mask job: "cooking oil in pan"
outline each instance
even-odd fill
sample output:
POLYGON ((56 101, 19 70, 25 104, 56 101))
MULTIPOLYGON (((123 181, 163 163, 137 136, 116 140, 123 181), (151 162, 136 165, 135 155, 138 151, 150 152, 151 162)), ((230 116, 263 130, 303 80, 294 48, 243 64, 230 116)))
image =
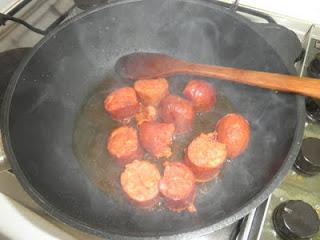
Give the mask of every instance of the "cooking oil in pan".
MULTIPOLYGON (((108 154, 106 146, 108 137, 113 129, 122 125, 114 120, 107 114, 104 108, 104 99, 113 90, 126 85, 121 82, 111 79, 107 79, 100 84, 88 97, 84 102, 75 124, 73 139, 73 149, 82 167, 89 178, 109 197, 116 199, 118 203, 128 204, 120 187, 120 175, 122 170, 115 159, 108 154)), ((191 141, 201 133, 208 133, 213 131, 218 120, 224 115, 235 111, 234 107, 228 99, 222 95, 218 95, 216 104, 211 112, 197 114, 194 126, 192 131, 186 134, 180 135, 175 137, 172 149, 173 155, 168 159, 155 160, 150 154, 146 153, 143 158, 151 161, 159 167, 161 173, 163 169, 162 165, 165 160, 174 161, 183 161, 184 150, 191 141)), ((180 94, 187 81, 175 81, 170 86, 170 90, 171 94, 180 94)), ((207 184, 201 184, 197 187, 200 194, 206 192, 207 184)), ((128 124, 135 127, 134 119, 128 124)))

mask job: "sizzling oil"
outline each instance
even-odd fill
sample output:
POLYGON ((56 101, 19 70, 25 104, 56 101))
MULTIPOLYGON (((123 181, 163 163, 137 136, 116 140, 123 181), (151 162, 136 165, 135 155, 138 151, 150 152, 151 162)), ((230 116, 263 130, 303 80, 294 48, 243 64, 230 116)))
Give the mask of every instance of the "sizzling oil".
MULTIPOLYGON (((122 86, 119 82, 109 79, 104 81, 88 96, 83 105, 76 121, 73 136, 73 149, 82 167, 89 178, 104 192, 110 197, 120 200, 123 196, 120 185, 120 175, 122 169, 118 166, 117 161, 108 154, 106 146, 108 137, 113 129, 122 125, 114 120, 105 112, 103 103, 106 96, 113 90, 122 86)), ((205 113, 197 114, 193 130, 187 134, 176 136, 173 143, 172 150, 173 154, 169 160, 176 161, 183 161, 184 150, 189 143, 197 136, 201 133, 207 133, 213 131, 217 122, 222 116, 235 110, 230 101, 222 95, 218 95, 216 104, 212 111, 205 113)), ((170 85, 170 90, 171 94, 176 94, 181 93, 186 81, 175 81, 175 83, 170 85)), ((162 173, 162 163, 168 159, 160 159, 159 161, 146 152, 144 159, 148 159, 158 166, 162 173)), ((205 193, 207 188, 206 184, 200 184, 198 187, 198 193, 205 193)), ((128 125, 135 126, 134 119, 128 125)))

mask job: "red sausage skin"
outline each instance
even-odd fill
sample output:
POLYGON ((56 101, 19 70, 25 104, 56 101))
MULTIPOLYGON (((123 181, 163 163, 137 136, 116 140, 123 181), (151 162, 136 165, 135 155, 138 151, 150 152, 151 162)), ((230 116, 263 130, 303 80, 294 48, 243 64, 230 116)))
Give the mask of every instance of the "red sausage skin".
POLYGON ((195 113, 192 105, 191 102, 180 97, 179 96, 169 95, 161 101, 159 110, 159 114, 162 120, 167 123, 174 123, 176 129, 176 133, 178 134, 182 134, 192 130, 193 125, 195 116, 195 113))
POLYGON ((175 128, 173 124, 169 123, 147 122, 143 122, 139 128, 139 137, 142 147, 157 158, 163 158, 161 157, 169 158, 172 154, 171 147, 175 128))
POLYGON ((200 112, 207 112, 211 110, 214 106, 216 102, 216 91, 213 85, 203 80, 190 80, 186 86, 183 92, 184 96, 193 103, 193 104, 195 111, 200 112))

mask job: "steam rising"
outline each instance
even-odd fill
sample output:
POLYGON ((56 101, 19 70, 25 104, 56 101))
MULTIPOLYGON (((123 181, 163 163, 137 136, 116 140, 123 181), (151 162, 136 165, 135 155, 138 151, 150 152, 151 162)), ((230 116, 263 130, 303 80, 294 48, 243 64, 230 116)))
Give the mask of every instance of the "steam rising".
MULTIPOLYGON (((272 179, 282 165, 292 143, 292 139, 296 125, 296 104, 295 97, 246 86, 209 79, 217 88, 221 105, 208 121, 203 123, 208 131, 213 128, 217 119, 230 110, 241 113, 250 120, 252 135, 248 149, 241 157, 226 164, 220 179, 198 187, 199 191, 196 200, 197 214, 192 215, 185 213, 176 214, 159 208, 156 212, 143 210, 129 204, 120 188, 118 179, 121 170, 107 154, 105 147, 108 134, 117 124, 108 117, 103 108, 103 98, 113 90, 122 86, 132 84, 116 75, 113 70, 114 65, 119 57, 136 51, 164 53, 178 58, 200 63, 234 66, 252 69, 271 69, 276 72, 284 70, 277 57, 252 31, 242 25, 244 21, 237 21, 230 13, 208 8, 203 2, 196 4, 187 1, 157 0, 148 0, 116 5, 91 14, 66 27, 49 41, 50 50, 43 45, 42 59, 48 59, 42 70, 45 75, 36 84, 30 76, 26 81, 32 86, 43 86, 36 96, 29 96, 33 101, 26 111, 30 113, 30 119, 22 120, 31 125, 37 119, 41 119, 43 136, 50 133, 50 144, 45 137, 33 140, 48 151, 48 157, 53 161, 31 162, 36 166, 41 166, 41 171, 52 178, 42 181, 40 186, 50 186, 50 181, 55 180, 62 184, 60 189, 47 188, 53 192, 44 192, 45 196, 58 196, 56 205, 80 221, 102 230, 131 235, 148 234, 170 234, 183 231, 190 231, 211 225, 238 211, 260 192, 272 179), (64 196, 70 199, 70 193, 81 197, 72 196, 70 201, 64 201, 64 196), (82 207, 81 211, 76 212, 74 206, 82 207), (87 175, 92 182, 87 181, 87 175), (70 149, 72 144, 74 152, 70 149), (40 113, 46 113, 45 117, 40 113)), ((179 94, 191 76, 176 76, 170 80, 171 92, 179 94)), ((16 128, 27 136, 34 136, 31 128, 16 128)), ((30 160, 41 150, 37 145, 37 149, 29 149, 30 160)))

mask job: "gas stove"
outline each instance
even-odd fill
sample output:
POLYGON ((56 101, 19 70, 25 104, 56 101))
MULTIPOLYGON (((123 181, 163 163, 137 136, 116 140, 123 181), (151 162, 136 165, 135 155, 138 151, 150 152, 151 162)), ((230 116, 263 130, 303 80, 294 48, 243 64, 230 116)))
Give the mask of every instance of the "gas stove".
MULTIPOLYGON (((265 202, 243 219, 211 234, 197 238, 201 240, 252 240, 291 239, 297 235, 308 234, 310 229, 317 230, 320 221, 311 221, 309 229, 299 228, 299 224, 293 225, 288 224, 295 212, 301 219, 295 218, 296 221, 307 221, 313 213, 316 220, 320 213, 320 191, 318 186, 320 181, 320 175, 315 175, 319 170, 319 155, 310 152, 315 148, 320 149, 317 140, 320 136, 320 100, 306 98, 306 106, 308 118, 306 123, 304 143, 295 165, 282 183, 265 202), (310 210, 311 213, 303 216, 298 215, 301 211, 306 212, 310 210), (285 214, 288 208, 290 213, 288 218, 285 214)), ((5 217, 0 218, 0 239, 2 235, 10 239, 23 239, 27 236, 33 239, 100 239, 100 238, 86 234, 58 222, 45 214, 37 204, 24 192, 13 173, 9 171, 0 172, 0 210, 5 217), (17 232, 18 227, 21 231, 17 232)), ((269 28, 279 28, 277 23, 295 31, 301 41, 304 50, 300 55, 295 66, 299 75, 320 78, 320 26, 300 22, 296 19, 275 14, 258 11, 245 7, 237 2, 224 1, 216 3, 222 6, 228 8, 232 11, 236 11, 255 22, 264 23, 269 28)), ((2 100, 2 95, 12 73, 17 66, 21 58, 28 52, 29 48, 20 48, 24 46, 31 47, 43 37, 24 29, 17 33, 12 25, 0 32, 0 36, 5 43, 0 48, 0 63, 11 68, 1 69, 0 96, 2 100), (20 41, 21 35, 24 40, 20 41)), ((90 7, 112 1, 105 1, 101 0, 93 1, 78 0, 74 1, 61 1, 57 0, 55 4, 53 0, 46 11, 53 11, 56 18, 42 20, 33 23, 38 27, 42 26, 42 32, 46 33, 65 20, 78 14, 90 7)), ((285 63, 289 64, 293 57, 302 50, 295 44, 291 44, 279 34, 277 35, 266 36, 268 43, 278 50, 285 63), (287 48, 281 47, 285 43, 287 48)), ((31 1, 18 1, 17 6, 27 15, 27 11, 22 9, 31 1)), ((18 11, 11 7, 8 13, 13 17, 18 11)), ((320 239, 320 232, 311 239, 320 239)), ((34 8, 37 8, 37 1, 33 2, 34 8)), ((43 4, 38 3, 38 7, 45 8, 43 4)))

